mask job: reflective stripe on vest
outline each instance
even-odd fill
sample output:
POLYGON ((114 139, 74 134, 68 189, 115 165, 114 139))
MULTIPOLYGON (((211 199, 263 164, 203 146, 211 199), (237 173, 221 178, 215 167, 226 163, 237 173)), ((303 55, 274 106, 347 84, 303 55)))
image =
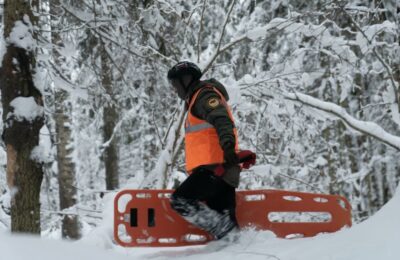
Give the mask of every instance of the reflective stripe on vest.
POLYGON ((209 128, 214 128, 214 126, 208 123, 202 123, 204 124, 200 124, 192 126, 187 126, 185 129, 185 133, 190 133, 198 131, 209 128))
MULTIPOLYGON (((222 163, 224 162, 224 158, 222 149, 219 143, 219 137, 215 127, 206 121, 196 117, 190 112, 198 95, 204 88, 200 88, 193 96, 188 109, 188 113, 185 124, 185 142, 186 164, 186 170, 190 173, 195 168, 201 165, 206 165, 222 163)), ((229 107, 226 102, 225 97, 215 87, 205 86, 213 89, 220 97, 222 104, 226 107, 229 116, 233 123, 232 114, 229 107)), ((237 131, 234 127, 234 133, 236 141, 236 146, 235 148, 238 152, 238 146, 237 131)))

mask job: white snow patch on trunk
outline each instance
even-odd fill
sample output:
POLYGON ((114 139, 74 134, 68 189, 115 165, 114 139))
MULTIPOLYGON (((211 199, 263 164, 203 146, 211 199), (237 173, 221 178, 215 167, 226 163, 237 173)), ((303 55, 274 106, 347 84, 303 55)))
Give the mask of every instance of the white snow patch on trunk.
POLYGON ((44 125, 40 130, 40 132, 39 145, 35 147, 34 148, 31 153, 31 159, 39 163, 49 163, 53 161, 54 161, 52 150, 52 145, 50 136, 50 132, 46 125, 44 125))
POLYGON ((33 29, 33 27, 31 23, 28 15, 24 15, 23 20, 24 21, 16 21, 14 26, 10 34, 8 39, 8 43, 24 49, 30 51, 28 50, 32 50, 35 46, 35 43, 32 35, 33 29))
POLYGON ((46 73, 47 73, 45 69, 37 66, 33 75, 33 80, 35 88, 39 90, 39 92, 43 95, 45 94, 46 76, 47 76, 46 73))
POLYGON ((42 106, 38 105, 35 101, 33 97, 16 97, 18 98, 13 99, 10 104, 14 109, 13 114, 14 115, 16 120, 19 121, 27 120, 27 121, 31 122, 34 120, 38 117, 42 117, 44 111, 42 106))

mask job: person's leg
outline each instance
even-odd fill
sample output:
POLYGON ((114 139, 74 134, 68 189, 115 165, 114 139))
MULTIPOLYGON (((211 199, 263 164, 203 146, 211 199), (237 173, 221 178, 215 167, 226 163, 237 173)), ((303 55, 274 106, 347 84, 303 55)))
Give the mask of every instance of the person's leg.
POLYGON ((218 239, 222 237, 232 229, 237 226, 235 215, 235 189, 224 182, 221 178, 217 177, 211 172, 205 169, 200 169, 188 177, 176 190, 171 197, 171 207, 181 215, 189 222, 205 230, 213 235, 218 239), (207 202, 207 205, 202 202, 203 201, 207 202))
POLYGON ((173 209, 179 213, 184 216, 197 211, 199 206, 199 201, 206 201, 210 197, 214 196, 215 190, 213 187, 213 181, 215 177, 210 172, 199 169, 194 172, 176 189, 172 195, 171 200, 171 205, 173 209))
POLYGON ((208 231, 214 228, 216 220, 220 219, 220 214, 216 211, 209 208, 204 202, 215 196, 216 190, 215 184, 216 176, 209 171, 200 168, 189 176, 174 192, 171 197, 171 207, 181 215, 186 220, 196 226, 208 231))
POLYGON ((221 214, 221 218, 217 225, 215 225, 214 230, 210 233, 212 233, 218 238, 222 238, 233 229, 238 227, 236 216, 236 199, 235 188, 226 183, 222 178, 218 178, 218 180, 216 183, 216 192, 213 197, 209 198, 206 202, 210 208, 215 210, 221 214))
POLYGON ((236 217, 235 213, 236 205, 236 199, 235 188, 227 184, 221 179, 217 185, 215 185, 219 188, 217 189, 215 195, 206 200, 207 205, 212 209, 216 210, 220 213, 229 212, 231 216, 232 220, 236 222, 236 217))
POLYGON ((203 169, 199 169, 191 174, 174 192, 171 197, 171 207, 189 222, 207 231, 213 227, 213 219, 219 219, 219 213, 211 209, 201 201, 207 201, 210 197, 213 197, 216 192, 214 182, 216 178, 211 172, 203 169))

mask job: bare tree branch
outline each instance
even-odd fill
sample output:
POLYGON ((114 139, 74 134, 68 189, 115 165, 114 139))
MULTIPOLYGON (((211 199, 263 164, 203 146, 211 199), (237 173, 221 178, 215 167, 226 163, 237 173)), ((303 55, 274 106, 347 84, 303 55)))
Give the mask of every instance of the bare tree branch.
POLYGON ((220 53, 222 52, 220 48, 221 48, 221 46, 223 38, 226 28, 228 22, 230 17, 230 15, 236 2, 236 0, 232 0, 232 2, 227 14, 222 28, 217 46, 217 48, 213 56, 206 66, 203 70, 203 74, 204 74, 208 71, 212 64, 220 53))
POLYGON ((158 126, 156 122, 157 122, 155 115, 155 112, 153 108, 152 113, 152 119, 156 132, 158 138, 163 148, 164 148, 165 145, 164 142, 161 137, 158 126))
POLYGON ((200 23, 200 27, 198 35, 197 44, 197 63, 201 62, 200 61, 201 45, 200 47, 201 39, 201 35, 203 28, 203 23, 204 15, 206 7, 207 0, 204 0, 203 2, 203 6, 201 16, 200 23))

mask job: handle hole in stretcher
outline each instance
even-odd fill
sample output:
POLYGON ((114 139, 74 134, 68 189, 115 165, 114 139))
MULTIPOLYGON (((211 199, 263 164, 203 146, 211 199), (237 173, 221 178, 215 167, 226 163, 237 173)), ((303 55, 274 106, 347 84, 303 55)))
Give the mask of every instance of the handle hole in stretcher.
POLYGON ((137 227, 138 225, 138 212, 137 208, 131 208, 130 213, 130 226, 133 227, 137 227))
POLYGON ((159 243, 166 244, 173 244, 177 243, 177 240, 174 238, 159 238, 158 241, 159 243))
POLYGON ((149 208, 148 211, 148 227, 154 227, 155 225, 155 209, 153 208, 149 208))
POLYGON ((289 201, 302 201, 302 199, 300 197, 296 196, 283 196, 283 199, 289 201))
POLYGON ((136 194, 136 198, 141 199, 148 199, 152 197, 152 194, 151 193, 141 192, 143 193, 138 193, 136 194))
POLYGON ((300 238, 304 238, 305 236, 304 234, 300 233, 296 233, 292 234, 289 234, 284 237, 287 239, 291 239, 300 238))
POLYGON ((158 193, 158 198, 163 199, 161 198, 166 198, 167 199, 171 198, 172 193, 158 193))
POLYGON ((118 198, 118 202, 117 204, 118 206, 118 210, 120 213, 124 213, 126 210, 126 208, 128 204, 132 199, 133 198, 131 194, 123 194, 122 196, 118 198))
POLYGON ((245 201, 261 201, 266 199, 266 198, 265 194, 253 194, 251 195, 245 195, 245 201))
POLYGON ((327 212, 270 212, 267 217, 270 222, 281 223, 322 223, 331 222, 332 218, 331 214, 327 212))
POLYGON ((322 203, 327 203, 328 201, 328 199, 320 197, 316 197, 313 199, 315 202, 322 203))
POLYGON ((124 243, 128 243, 127 244, 132 242, 132 237, 127 233, 126 226, 123 224, 119 224, 118 227, 118 239, 124 243))
POLYGON ((156 241, 156 239, 152 237, 150 237, 146 238, 136 239, 136 243, 139 244, 150 244, 156 241))
POLYGON ((205 235, 191 234, 186 234, 183 238, 184 241, 191 243, 203 242, 207 240, 207 237, 205 235))
POLYGON ((131 214, 124 214, 124 215, 120 217, 120 220, 127 223, 130 223, 130 218, 131 214))
POLYGON ((341 199, 337 199, 338 204, 345 210, 348 210, 346 206, 346 203, 341 199))

